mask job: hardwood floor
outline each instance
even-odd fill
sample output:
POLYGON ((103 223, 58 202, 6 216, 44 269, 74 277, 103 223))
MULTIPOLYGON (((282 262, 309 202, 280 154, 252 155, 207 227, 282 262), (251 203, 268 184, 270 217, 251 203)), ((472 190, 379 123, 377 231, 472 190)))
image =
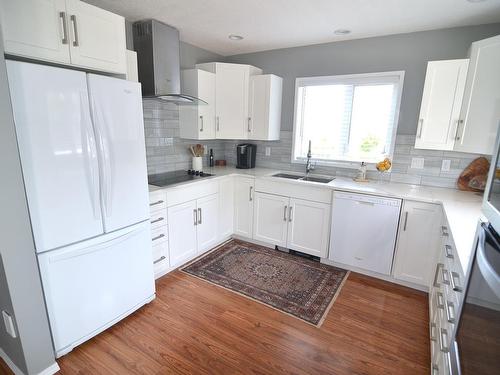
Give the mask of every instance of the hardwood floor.
POLYGON ((322 326, 317 328, 266 306, 178 271, 157 280, 157 299, 147 306, 58 360, 62 374, 292 374, 429 374, 430 362, 428 331, 428 307, 426 294, 365 276, 351 273, 322 326))

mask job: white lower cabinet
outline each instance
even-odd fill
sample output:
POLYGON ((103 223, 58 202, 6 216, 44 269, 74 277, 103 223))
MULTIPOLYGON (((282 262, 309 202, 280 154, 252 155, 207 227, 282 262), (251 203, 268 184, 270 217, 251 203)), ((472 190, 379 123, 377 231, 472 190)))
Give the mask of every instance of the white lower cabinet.
POLYGON ((217 229, 218 225, 218 218, 219 214, 218 209, 219 201, 218 194, 214 194, 209 196, 201 198, 197 200, 197 222, 196 226, 197 236, 197 253, 200 254, 210 249, 218 243, 218 233, 217 229))
POLYGON ((253 234, 253 239, 271 244, 285 247, 287 244, 287 237, 288 217, 289 197, 285 197, 257 192, 255 194, 254 211, 253 234))
POLYGON ((170 267, 176 267, 180 265, 197 254, 197 233, 196 229, 197 219, 197 211, 196 200, 173 206, 168 208, 168 219, 169 223, 168 230, 169 237, 170 267))
POLYGON ((254 178, 246 177, 236 177, 234 183, 234 234, 240 236, 248 238, 252 238, 253 229, 254 195, 254 190, 255 182, 254 178))
POLYGON ((440 205, 405 200, 403 204, 393 271, 393 275, 396 279, 405 281, 425 287, 429 285, 436 258, 436 251, 440 246, 440 225, 442 210, 440 205))
POLYGON ((255 195, 254 223, 253 239, 320 257, 327 257, 328 248, 330 215, 331 205, 323 203, 258 192, 255 195))
POLYGON ((219 182, 219 211, 218 240, 224 240, 230 238, 233 233, 234 209, 234 191, 235 185, 233 177, 226 177, 219 182))

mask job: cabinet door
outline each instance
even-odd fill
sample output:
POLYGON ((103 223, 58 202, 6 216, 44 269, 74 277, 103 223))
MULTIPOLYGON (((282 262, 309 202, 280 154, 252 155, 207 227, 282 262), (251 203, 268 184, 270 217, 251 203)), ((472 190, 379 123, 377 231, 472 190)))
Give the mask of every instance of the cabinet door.
POLYGON ((67 8, 69 19, 70 48, 71 64, 92 69, 125 74, 127 70, 126 61, 125 25, 123 17, 88 4, 78 0, 67 0, 67 8))
POLYGON ((221 139, 248 139, 248 85, 249 73, 248 66, 236 64, 217 64, 216 69, 216 138, 221 139))
POLYGON ((279 140, 280 134, 281 113, 282 91, 282 78, 277 76, 268 74, 269 75, 257 75, 249 77, 249 101, 248 138, 255 140, 279 140))
POLYGON ((254 178, 236 177, 235 181, 234 200, 234 234, 248 238, 252 238, 252 234, 254 207, 254 178))
POLYGON ((287 231, 289 216, 289 197, 279 196, 257 192, 255 195, 255 206, 253 230, 253 239, 268 243, 271 245, 286 246, 287 244, 287 231))
POLYGON ((31 58, 60 63, 70 63, 68 26, 65 0, 0 0, 0 22, 2 29, 4 41, 5 53, 31 58))
POLYGON ((197 212, 196 201, 191 201, 185 203, 169 207, 168 210, 168 232, 169 244, 170 266, 173 267, 177 267, 197 255, 197 234, 196 230, 197 222, 197 212))
POLYGON ((328 251, 328 244, 330 228, 330 213, 331 207, 329 204, 313 202, 304 200, 291 198, 289 206, 288 218, 289 222, 288 227, 287 248, 323 258, 327 257, 328 251))
POLYGON ((399 235, 394 264, 394 278, 406 281, 423 286, 427 287, 433 274, 436 257, 440 246, 440 229, 441 209, 440 205, 409 201, 404 201, 399 230, 399 235))
POLYGON ((455 146, 455 151, 488 154, 492 154, 500 119, 500 68, 500 35, 473 43, 471 47, 469 68, 460 118, 461 122, 457 135, 455 146))
POLYGON ((217 243, 218 237, 217 233, 218 227, 218 194, 213 194, 197 200, 197 243, 198 255, 212 248, 217 243))
POLYGON ((445 150, 452 150, 454 146, 456 133, 458 128, 460 112, 465 85, 468 65, 468 59, 462 59, 458 60, 432 61, 428 63, 417 131, 417 135, 415 145, 416 148, 445 150))
POLYGON ((233 231, 234 207, 234 177, 226 177, 219 182, 219 215, 218 236, 219 240, 222 240, 228 238, 232 235, 233 231))

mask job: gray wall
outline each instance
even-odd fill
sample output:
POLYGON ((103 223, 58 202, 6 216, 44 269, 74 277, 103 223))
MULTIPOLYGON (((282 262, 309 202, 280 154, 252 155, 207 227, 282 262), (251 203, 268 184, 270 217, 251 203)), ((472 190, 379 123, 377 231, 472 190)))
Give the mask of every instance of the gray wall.
POLYGON ((294 93, 295 77, 347 74, 401 70, 405 70, 405 79, 400 111, 398 134, 415 134, 419 109, 424 81, 427 61, 448 59, 465 58, 471 42, 500 34, 500 23, 487 25, 437 30, 348 41, 291 48, 230 56, 226 58, 227 62, 252 64, 263 69, 265 73, 272 73, 283 77, 282 131, 293 129, 294 93))
POLYGON ((5 310, 15 319, 18 337, 14 339, 5 332, 2 321, 0 321, 0 346, 19 369, 27 374, 37 374, 54 364, 55 360, 44 301, 26 201, 12 113, 5 66, 2 38, 0 32, 0 169, 2 173, 2 182, 0 186, 0 225, 1 231, 0 254, 0 310, 5 310))

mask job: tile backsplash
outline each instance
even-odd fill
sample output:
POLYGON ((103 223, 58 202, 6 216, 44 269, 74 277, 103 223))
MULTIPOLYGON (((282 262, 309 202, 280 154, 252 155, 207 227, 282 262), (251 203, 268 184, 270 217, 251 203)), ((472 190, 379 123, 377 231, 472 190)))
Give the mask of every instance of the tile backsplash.
MULTIPOLYGON (((228 165, 234 165, 236 161, 235 144, 248 141, 224 140, 201 141, 181 139, 179 135, 179 121, 178 108, 175 104, 152 100, 143 100, 145 133, 147 154, 148 174, 153 174, 182 169, 189 169, 191 165, 191 155, 188 149, 189 145, 200 143, 204 145, 206 149, 212 148, 216 159, 226 158, 228 165)), ((390 173, 381 174, 376 171, 368 171, 368 177, 374 179, 381 179, 404 183, 420 185, 455 188, 458 176, 469 163, 481 155, 448 151, 420 150, 414 148, 415 135, 397 135, 392 169, 390 173), (412 158, 424 158, 424 165, 423 169, 416 169, 411 167, 412 158), (445 172, 441 170, 442 160, 450 160, 450 170, 445 172)), ((260 167, 303 172, 304 165, 291 163, 292 139, 293 135, 292 131, 281 131, 280 141, 249 141, 257 145, 256 166, 260 167), (271 154, 266 157, 265 152, 266 147, 271 147, 271 154)), ((352 169, 318 166, 314 173, 351 177, 357 175, 357 170, 352 169)), ((205 166, 208 158, 204 158, 205 166)))

